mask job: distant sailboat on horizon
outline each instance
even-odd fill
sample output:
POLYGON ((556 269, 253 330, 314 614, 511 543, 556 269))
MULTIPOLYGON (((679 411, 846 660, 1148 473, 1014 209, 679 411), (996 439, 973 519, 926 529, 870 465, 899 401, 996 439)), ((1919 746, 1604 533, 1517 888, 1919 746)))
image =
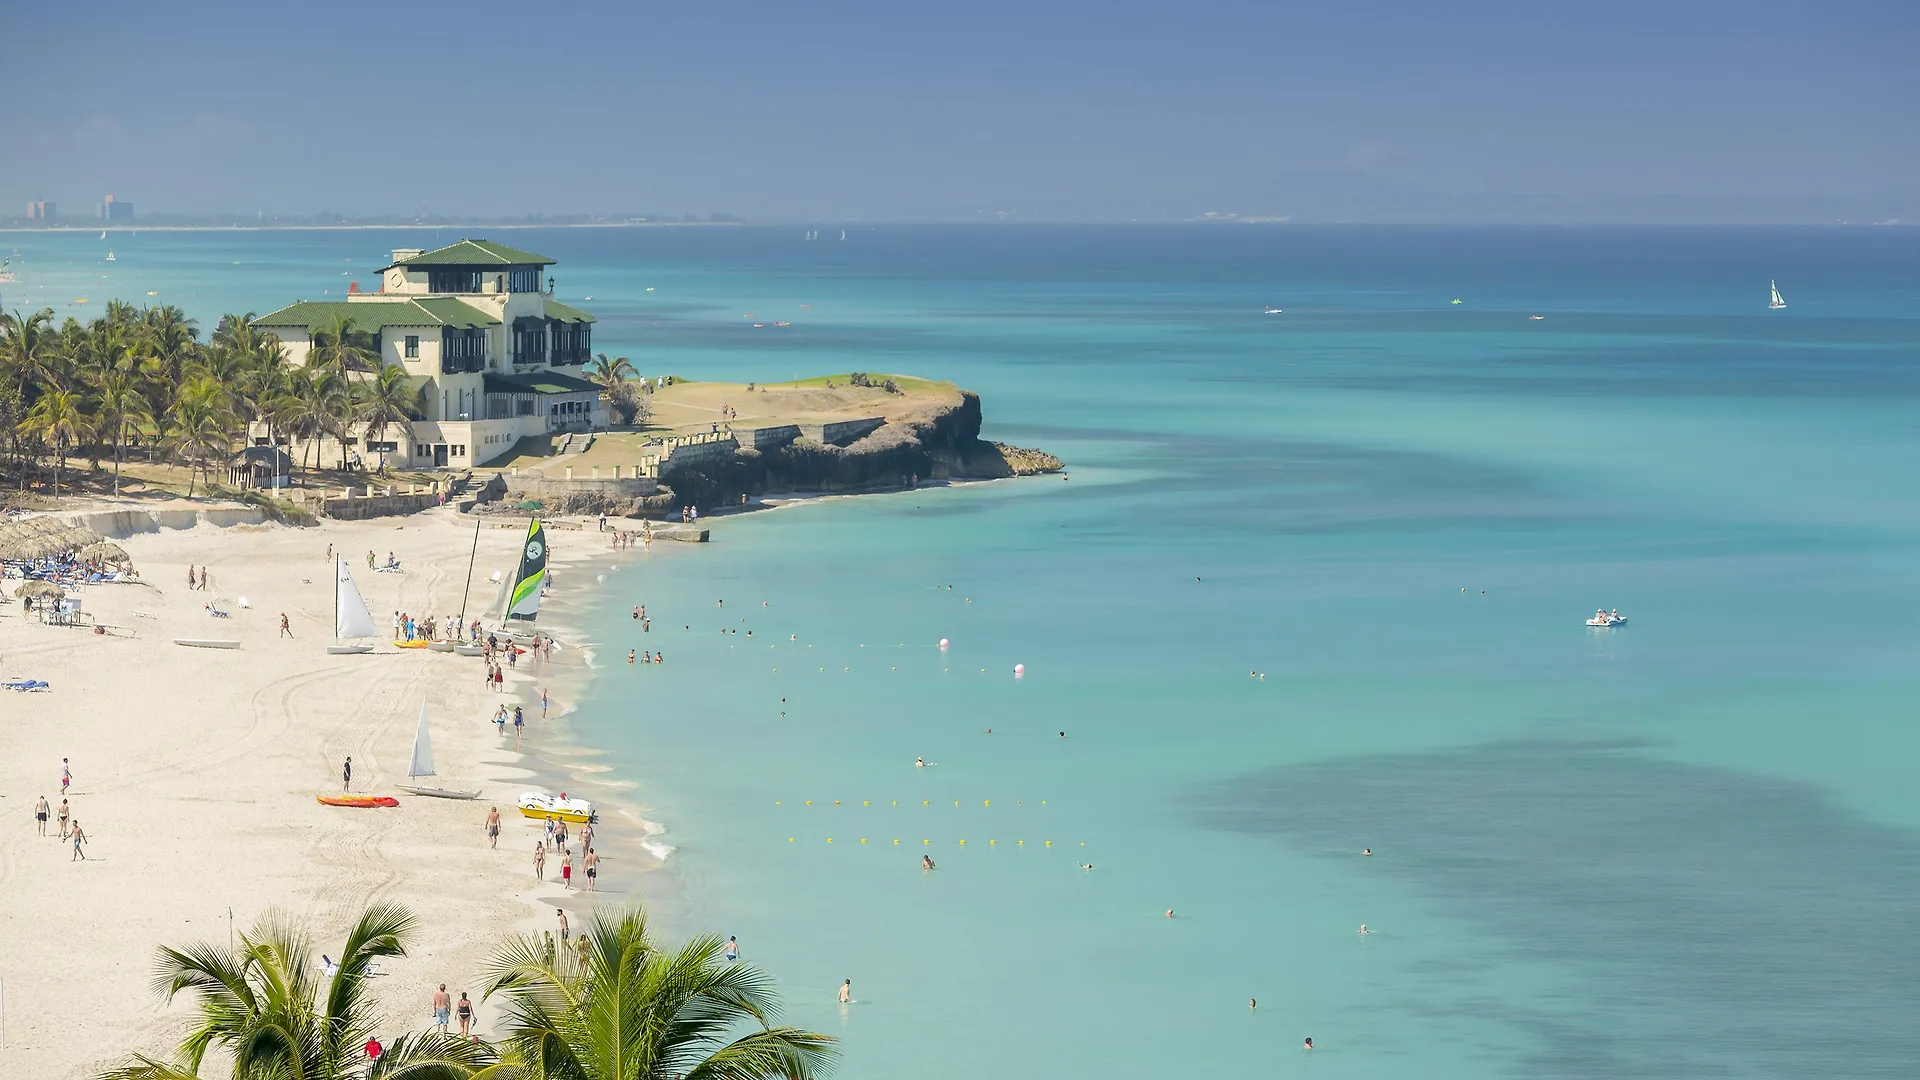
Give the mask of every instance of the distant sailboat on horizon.
POLYGON ((107 239, 107 233, 104 229, 100 235, 100 239, 103 240, 107 239))
POLYGON ((1768 306, 1770 310, 1785 309, 1787 305, 1780 292, 1775 281, 1770 280, 1770 300, 1768 306))

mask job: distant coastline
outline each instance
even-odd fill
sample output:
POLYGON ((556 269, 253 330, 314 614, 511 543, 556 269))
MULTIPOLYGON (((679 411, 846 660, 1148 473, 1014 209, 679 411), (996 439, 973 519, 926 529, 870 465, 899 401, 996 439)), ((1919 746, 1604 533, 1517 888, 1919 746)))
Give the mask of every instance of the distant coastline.
POLYGON ((0 233, 86 233, 96 231, 213 232, 262 231, 318 231, 464 229, 506 230, 515 229, 609 229, 674 227, 679 228, 703 228, 739 226, 747 223, 736 221, 632 221, 610 222, 526 223, 511 224, 478 222, 436 223, 243 224, 147 224, 124 221, 115 223, 42 226, 0 225, 0 233))

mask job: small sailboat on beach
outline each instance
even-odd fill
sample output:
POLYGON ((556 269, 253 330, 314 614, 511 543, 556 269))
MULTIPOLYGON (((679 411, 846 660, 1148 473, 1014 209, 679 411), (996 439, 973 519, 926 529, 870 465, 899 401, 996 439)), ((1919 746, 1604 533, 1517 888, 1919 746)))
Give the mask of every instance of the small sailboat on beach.
MULTIPOLYGON (((422 704, 414 739, 409 769, 409 779, 435 775, 426 704, 422 704)), ((429 786, 409 785, 397 785, 401 791, 417 795, 451 799, 468 800, 477 798, 479 791, 461 791, 429 786)))
POLYGON ((378 637, 379 631, 363 598, 356 587, 344 556, 336 556, 335 609, 335 637, 343 642, 326 647, 329 654, 363 654, 372 652, 372 644, 358 643, 349 640, 378 637))
POLYGON ((1768 306, 1769 310, 1785 309, 1787 305, 1782 296, 1775 281, 1770 280, 1770 300, 1768 306))

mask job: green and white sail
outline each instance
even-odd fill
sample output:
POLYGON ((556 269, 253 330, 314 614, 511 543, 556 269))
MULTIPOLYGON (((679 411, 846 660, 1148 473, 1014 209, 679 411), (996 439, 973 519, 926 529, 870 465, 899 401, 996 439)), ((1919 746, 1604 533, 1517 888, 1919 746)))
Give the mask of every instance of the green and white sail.
POLYGON ((509 593, 505 615, 506 620, 534 621, 537 617, 541 592, 546 580, 547 549, 541 523, 537 518, 532 520, 522 549, 520 561, 509 593))

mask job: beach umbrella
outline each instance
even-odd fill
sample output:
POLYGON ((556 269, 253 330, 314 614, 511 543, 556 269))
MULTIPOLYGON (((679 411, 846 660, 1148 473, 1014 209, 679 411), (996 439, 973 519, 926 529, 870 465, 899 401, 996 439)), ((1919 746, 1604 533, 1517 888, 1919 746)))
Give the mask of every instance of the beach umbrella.
POLYGON ((97 563, 112 563, 131 565, 132 561, 128 553, 116 544, 106 541, 96 541, 80 549, 77 556, 81 561, 97 563))
POLYGON ((27 582, 16 589, 14 595, 18 598, 24 598, 39 599, 43 598, 64 599, 65 591, 59 586, 48 582, 35 580, 27 582))

